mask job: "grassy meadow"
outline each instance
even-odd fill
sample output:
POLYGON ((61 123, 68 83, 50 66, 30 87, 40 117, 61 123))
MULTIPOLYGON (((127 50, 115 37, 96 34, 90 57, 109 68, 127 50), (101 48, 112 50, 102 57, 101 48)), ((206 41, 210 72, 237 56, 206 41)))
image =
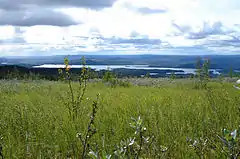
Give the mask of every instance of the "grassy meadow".
MULTIPOLYGON (((101 82, 94 82, 88 83, 78 114, 77 118, 73 120, 69 117, 69 110, 67 104, 70 100, 69 84, 62 82, 53 82, 41 80, 37 81, 24 81, 4 80, 0 81, 0 157, 21 159, 28 158, 36 159, 47 158, 54 158, 58 159, 65 158, 81 158, 84 148, 84 144, 78 136, 80 133, 84 136, 88 131, 88 125, 93 107, 93 102, 99 93, 100 95, 96 105, 96 116, 94 116, 94 129, 95 131, 87 143, 89 147, 87 158, 189 158, 233 158, 233 152, 237 158, 240 151, 240 139, 229 133, 224 133, 234 138, 234 148, 230 149, 226 144, 232 144, 232 140, 226 138, 222 132, 224 128, 232 131, 239 128, 240 122, 240 91, 234 88, 232 83, 228 82, 209 82, 206 89, 198 89, 194 88, 194 80, 177 80, 157 79, 153 81, 150 79, 143 79, 145 84, 141 85, 134 83, 134 79, 131 79, 131 86, 127 87, 123 87, 119 86, 113 87, 101 82), (140 116, 145 129, 135 133, 135 129, 129 123, 133 122, 132 117, 137 118, 140 116), (123 154, 117 156, 117 151, 123 154)), ((73 83, 73 91, 77 91, 77 83, 73 83)))

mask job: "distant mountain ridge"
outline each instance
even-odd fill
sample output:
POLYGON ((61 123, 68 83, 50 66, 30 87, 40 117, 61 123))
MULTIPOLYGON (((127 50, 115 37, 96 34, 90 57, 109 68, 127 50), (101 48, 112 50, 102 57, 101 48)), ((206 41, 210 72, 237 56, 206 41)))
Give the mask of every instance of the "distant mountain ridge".
POLYGON ((8 61, 7 60, 6 58, 0 58, 0 64, 8 61))
MULTIPOLYGON (((168 67, 173 68, 171 67, 182 68, 195 68, 196 62, 199 57, 203 59, 210 59, 210 68, 215 69, 223 69, 228 70, 231 68, 236 70, 240 70, 240 55, 209 55, 199 56, 195 55, 191 56, 176 55, 72 55, 68 57, 71 64, 76 65, 81 64, 81 60, 82 56, 86 57, 86 63, 89 65, 147 65, 156 67, 168 67)), ((6 63, 14 65, 18 65, 28 67, 39 65, 48 64, 63 64, 63 60, 67 56, 59 55, 58 56, 38 57, 27 57, 5 58, 0 58, 0 63, 6 62, 6 63)))

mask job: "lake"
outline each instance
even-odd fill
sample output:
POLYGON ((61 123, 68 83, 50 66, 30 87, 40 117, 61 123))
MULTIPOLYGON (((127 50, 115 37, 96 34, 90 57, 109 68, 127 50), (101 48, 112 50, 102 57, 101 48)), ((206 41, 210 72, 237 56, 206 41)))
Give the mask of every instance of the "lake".
MULTIPOLYGON (((175 74, 195 74, 196 69, 188 68, 174 68, 156 67, 150 67, 147 65, 86 65, 86 67, 91 67, 89 68, 93 69, 97 71, 104 70, 110 69, 108 70, 119 69, 135 69, 152 70, 170 70, 175 71, 175 74), (179 72, 182 71, 184 72, 179 72)), ((51 64, 45 64, 43 65, 37 66, 33 66, 33 68, 65 68, 65 65, 51 64)), ((211 70, 213 74, 221 74, 218 69, 210 69, 210 72, 211 70)), ((70 65, 71 68, 82 68, 82 65, 70 65)))

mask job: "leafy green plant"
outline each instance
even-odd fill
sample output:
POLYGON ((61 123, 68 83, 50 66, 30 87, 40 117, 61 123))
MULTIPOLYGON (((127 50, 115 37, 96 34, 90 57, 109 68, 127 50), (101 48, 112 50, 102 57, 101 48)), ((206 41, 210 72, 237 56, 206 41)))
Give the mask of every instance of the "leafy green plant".
MULTIPOLYGON (((121 141, 119 146, 117 146, 117 150, 114 151, 114 153, 115 157, 122 158, 135 158, 137 159, 144 155, 142 155, 142 151, 143 151, 150 147, 153 142, 154 136, 153 137, 149 137, 145 136, 145 135, 147 128, 144 126, 143 121, 140 116, 137 118, 132 118, 132 122, 130 123, 130 127, 133 128, 134 132, 134 134, 132 137, 125 139, 121 141)), ((167 148, 166 149, 167 151, 167 148)))
POLYGON ((238 159, 239 156, 240 158, 240 126, 239 128, 232 131, 231 131, 227 129, 223 129, 222 136, 218 136, 218 138, 222 141, 223 145, 223 151, 227 154, 229 158, 234 159, 238 159))
POLYGON ((4 159, 3 154, 3 137, 0 136, 0 157, 3 159, 4 159))
MULTIPOLYGON (((132 122, 129 124, 131 128, 133 128, 134 131, 134 135, 128 138, 121 140, 120 144, 116 146, 116 148, 113 154, 111 154, 107 153, 104 149, 104 140, 103 138, 102 149, 98 150, 97 148, 95 151, 91 149, 89 153, 88 152, 88 156, 94 159, 106 159, 115 158, 119 159, 132 158, 138 159, 139 158, 145 156, 147 151, 149 151, 150 147, 154 140, 154 136, 150 137, 147 137, 145 134, 147 129, 145 128, 143 124, 143 120, 139 117, 137 118, 132 118, 132 122), (143 152, 144 150, 144 154, 143 152)), ((162 152, 166 152, 167 151, 167 147, 163 146, 161 147, 162 152)))
POLYGON ((209 140, 206 138, 202 138, 202 137, 198 139, 195 139, 187 138, 187 142, 189 143, 189 147, 194 150, 196 154, 197 154, 199 158, 204 158, 204 157, 207 152, 208 150, 209 152, 209 146, 208 148, 209 140))
POLYGON ((88 155, 90 158, 95 159, 111 159, 112 157, 113 156, 106 153, 105 152, 105 151, 100 152, 102 153, 95 152, 91 150, 88 155))

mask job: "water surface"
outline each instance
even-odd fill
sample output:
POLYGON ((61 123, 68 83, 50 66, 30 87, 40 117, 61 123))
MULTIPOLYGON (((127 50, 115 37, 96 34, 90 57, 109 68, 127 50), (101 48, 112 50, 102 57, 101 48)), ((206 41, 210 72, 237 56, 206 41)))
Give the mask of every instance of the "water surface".
MULTIPOLYGON (((158 67, 150 67, 147 65, 88 65, 85 67, 91 67, 89 68, 93 69, 97 71, 104 70, 110 69, 108 70, 119 69, 135 69, 152 70, 169 70, 176 71, 175 75, 176 74, 195 74, 196 69, 190 68, 176 68, 158 67), (177 72, 178 71, 180 72, 177 72), (181 72, 182 71, 184 72, 181 72)), ((36 66, 32 66, 35 68, 64 68, 65 66, 66 65, 52 64, 43 64, 45 65, 36 66)), ((220 74, 219 70, 217 69, 211 69, 209 70, 213 72, 213 74, 220 74)), ((82 68, 82 65, 70 65, 71 68, 82 68)))

